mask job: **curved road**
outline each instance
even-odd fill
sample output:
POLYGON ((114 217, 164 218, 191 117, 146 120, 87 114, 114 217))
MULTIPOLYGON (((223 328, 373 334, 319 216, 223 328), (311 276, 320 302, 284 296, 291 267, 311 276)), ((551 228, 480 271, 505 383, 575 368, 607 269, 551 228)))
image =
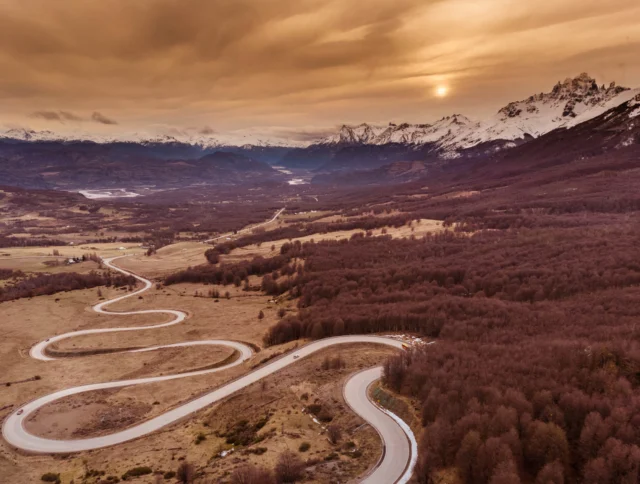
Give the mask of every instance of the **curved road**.
MULTIPOLYGON (((137 425, 109 435, 84 439, 60 440, 44 438, 31 434, 25 429, 24 424, 31 414, 43 406, 68 396, 96 390, 163 381, 222 371, 242 363, 253 355, 252 349, 247 345, 235 341, 213 340, 186 342, 126 351, 131 352, 152 351, 168 347, 202 345, 221 345, 230 347, 239 352, 239 358, 222 367, 170 375, 90 384, 62 390, 33 400, 8 416, 3 424, 2 433, 6 441, 17 448, 36 453, 69 453, 111 446, 144 436, 184 418, 193 413, 215 403, 313 353, 339 344, 360 343, 376 343, 403 349, 403 342, 379 336, 351 335, 324 339, 309 343, 197 398, 167 412, 137 425)), ((344 395, 351 408, 375 428, 383 441, 383 456, 374 470, 366 476, 364 483, 384 483, 406 482, 411 475, 416 449, 410 444, 415 441, 411 430, 400 419, 379 408, 368 400, 367 390, 371 383, 380 377, 383 368, 378 367, 353 375, 345 386, 344 395)), ((174 317, 170 321, 156 325, 85 330, 71 332, 52 337, 35 345, 29 353, 33 358, 45 361, 56 359, 46 355, 46 349, 50 344, 73 336, 121 331, 139 331, 169 326, 183 322, 187 314, 181 311, 163 309, 120 312, 107 311, 105 306, 139 294, 149 289, 152 285, 151 281, 113 265, 115 258, 104 260, 105 265, 117 271, 134 277, 144 284, 143 288, 129 294, 95 305, 93 309, 99 313, 115 315, 127 315, 157 313, 169 314, 174 317)))
POLYGON ((369 388, 373 383, 381 378, 383 369, 379 366, 356 373, 346 382, 343 392, 345 400, 352 410, 372 426, 378 433, 382 441, 383 453, 377 465, 361 482, 368 484, 388 483, 405 483, 409 481, 417 458, 417 443, 411 430, 401 419, 392 413, 375 405, 369 398, 369 388))

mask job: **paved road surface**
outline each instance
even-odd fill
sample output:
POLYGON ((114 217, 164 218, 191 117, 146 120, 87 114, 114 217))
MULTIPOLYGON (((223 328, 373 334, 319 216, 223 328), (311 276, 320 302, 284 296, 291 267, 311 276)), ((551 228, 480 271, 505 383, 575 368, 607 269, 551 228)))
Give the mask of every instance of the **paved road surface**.
MULTIPOLYGON (((21 407, 5 419, 2 430, 3 438, 12 445, 23 450, 38 453, 68 453, 95 449, 115 445, 141 437, 180 420, 201 409, 209 406, 315 352, 340 344, 367 343, 381 344, 402 349, 402 341, 379 336, 349 335, 315 341, 299 348, 204 395, 140 424, 112 434, 87 439, 55 440, 32 435, 24 428, 24 423, 33 412, 45 405, 68 396, 90 391, 163 381, 222 371, 245 361, 254 354, 249 346, 239 342, 222 340, 193 341, 133 350, 127 352, 152 351, 167 347, 201 345, 221 345, 230 347, 239 352, 239 358, 222 367, 172 375, 91 384, 62 390, 39 398, 21 407)), ((415 451, 409 443, 413 436, 411 432, 399 419, 395 420, 380 410, 368 400, 367 387, 381 375, 381 367, 355 374, 345 386, 345 397, 350 406, 377 430, 383 440, 385 451, 379 464, 364 480, 368 483, 385 483, 404 482, 411 474, 415 451)), ((84 330, 57 335, 35 345, 30 352, 31 357, 45 361, 56 359, 46 354, 46 346, 72 336, 120 331, 136 331, 154 329, 179 324, 187 317, 183 311, 158 309, 138 311, 114 312, 106 310, 105 306, 139 294, 149 289, 152 285, 151 281, 119 268, 112 263, 117 257, 104 260, 105 265, 122 273, 132 275, 144 284, 142 289, 96 305, 92 308, 99 313, 115 315, 129 315, 153 313, 163 313, 172 316, 171 320, 161 324, 146 326, 84 330)))
POLYGON ((383 368, 379 366, 356 373, 346 382, 343 393, 345 400, 352 410, 370 424, 378 433, 382 441, 383 451, 380 462, 361 482, 368 484, 389 483, 406 483, 411 476, 417 455, 417 444, 413 435, 404 422, 393 414, 380 408, 369 399, 368 390, 373 383, 381 378, 383 368))

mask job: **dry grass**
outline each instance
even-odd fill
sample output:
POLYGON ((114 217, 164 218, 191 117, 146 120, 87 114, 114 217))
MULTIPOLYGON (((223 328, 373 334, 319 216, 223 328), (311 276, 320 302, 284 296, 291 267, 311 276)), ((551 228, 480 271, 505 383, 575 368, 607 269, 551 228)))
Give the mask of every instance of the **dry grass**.
POLYGON ((27 273, 32 272, 62 273, 71 272, 86 273, 99 268, 99 264, 92 261, 87 261, 75 264, 66 264, 64 258, 58 258, 54 257, 48 258, 20 258, 0 257, 0 268, 5 269, 20 270, 27 273))
POLYGON ((95 253, 102 257, 113 257, 121 255, 137 254, 141 254, 146 251, 137 244, 117 243, 101 243, 57 246, 39 247, 20 247, 0 248, 0 262, 14 258, 35 257, 51 257, 54 250, 58 251, 60 255, 68 258, 73 257, 78 257, 88 253, 95 253), (124 251, 119 249, 124 247, 124 251))
POLYGON ((191 266, 202 265, 205 261, 204 252, 212 246, 198 242, 180 242, 159 249, 156 254, 149 256, 140 254, 124 259, 118 261, 118 265, 125 269, 140 273, 152 278, 159 278, 191 266))
POLYGON ((457 192, 452 192, 437 196, 431 197, 431 200, 446 200, 462 198, 468 198, 481 192, 478 191, 455 191, 457 192))
MULTIPOLYGON (((394 238, 421 237, 429 233, 435 233, 445 230, 440 220, 421 219, 420 221, 414 221, 411 226, 406 225, 397 228, 393 227, 385 227, 378 229, 372 230, 372 236, 388 235, 394 238)), ((269 257, 278 254, 282 245, 291 241, 288 239, 280 239, 280 240, 265 242, 259 245, 255 244, 233 250, 230 254, 221 257, 221 261, 228 262, 250 259, 257 256, 269 257)), ((304 242, 326 240, 338 240, 349 239, 354 233, 362 233, 363 231, 359 229, 329 232, 322 234, 315 234, 303 237, 291 239, 297 241, 304 242)))

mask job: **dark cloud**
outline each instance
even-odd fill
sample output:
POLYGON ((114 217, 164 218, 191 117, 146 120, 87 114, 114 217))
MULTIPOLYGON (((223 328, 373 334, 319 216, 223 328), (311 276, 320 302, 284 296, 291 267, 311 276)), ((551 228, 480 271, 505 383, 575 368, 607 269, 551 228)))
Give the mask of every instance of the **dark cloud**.
POLYGON ((198 133, 204 135, 211 135, 215 133, 215 130, 209 126, 204 126, 198 130, 198 133))
POLYGON ((62 119, 59 113, 55 111, 37 111, 30 114, 30 117, 43 119, 49 121, 62 121, 62 119))
POLYGON ((114 120, 109 118, 98 112, 94 112, 91 116, 91 120, 97 123, 108 125, 114 125, 119 124, 114 120))
POLYGON ((84 119, 79 116, 78 116, 73 113, 66 111, 59 111, 59 114, 62 119, 70 121, 81 121, 84 119))
POLYGON ((334 127, 298 129, 293 128, 289 129, 279 128, 270 129, 268 134, 282 139, 286 139, 305 143, 310 142, 314 142, 334 134, 339 129, 339 125, 334 127))
POLYGON ((56 121, 60 122, 69 121, 73 121, 78 122, 84 119, 68 111, 36 111, 28 115, 32 118, 37 118, 49 121, 56 121))

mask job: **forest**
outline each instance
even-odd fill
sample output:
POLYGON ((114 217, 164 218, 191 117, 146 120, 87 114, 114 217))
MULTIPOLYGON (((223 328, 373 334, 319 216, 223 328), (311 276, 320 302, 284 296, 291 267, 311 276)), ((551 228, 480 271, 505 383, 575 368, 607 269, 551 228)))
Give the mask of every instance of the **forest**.
POLYGON ((423 430, 416 478, 428 484, 441 469, 454 469, 463 483, 636 483, 640 472, 640 351, 637 325, 640 320, 640 227, 635 223, 612 225, 603 222, 602 226, 583 224, 469 232, 454 230, 421 238, 394 239, 357 233, 350 240, 284 244, 277 256, 234 264, 206 264, 169 277, 167 283, 189 281, 241 285, 248 275, 263 275, 263 290, 272 295, 288 294, 298 299, 299 313, 286 316, 266 332, 265 344, 278 344, 300 338, 317 338, 354 333, 412 332, 437 343, 391 359, 385 365, 385 385, 420 402, 423 430))
POLYGON ((640 320, 640 263, 637 258, 640 236, 637 224, 612 230, 572 229, 524 229, 502 233, 484 232, 471 236, 450 233, 417 240, 397 240, 359 236, 347 242, 323 242, 302 247, 305 264, 298 266, 294 277, 268 274, 264 278, 266 289, 276 295, 289 289, 299 300, 299 315, 281 320, 266 334, 266 343, 275 344, 301 337, 319 338, 338 334, 395 331, 412 332, 436 340, 436 344, 390 359, 385 366, 385 382, 391 389, 421 401, 423 432, 417 476, 421 483, 433 482, 435 470, 455 468, 463 482, 483 484, 534 482, 638 483, 640 464, 640 351, 637 325, 640 320))

